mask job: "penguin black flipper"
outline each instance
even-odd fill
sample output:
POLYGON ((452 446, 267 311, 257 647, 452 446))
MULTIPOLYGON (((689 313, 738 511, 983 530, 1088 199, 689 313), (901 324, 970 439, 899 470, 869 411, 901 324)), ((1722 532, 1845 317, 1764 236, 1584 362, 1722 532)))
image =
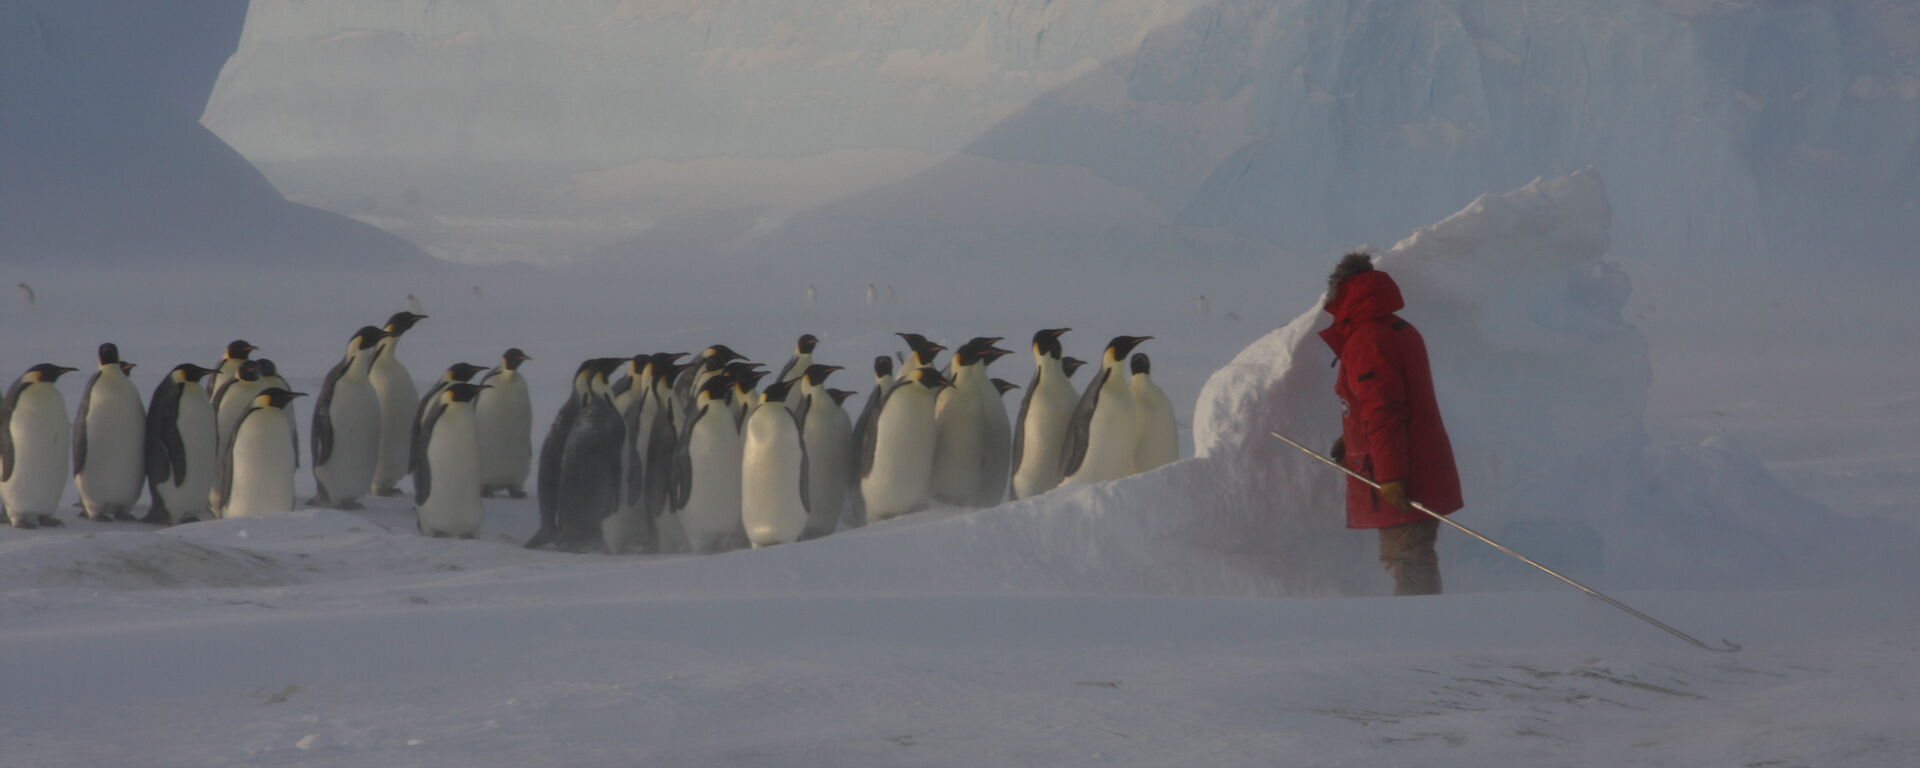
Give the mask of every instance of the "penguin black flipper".
POLYGON ((416 505, 424 505, 430 496, 431 490, 431 464, 425 459, 426 441, 429 440, 435 425, 447 407, 442 403, 435 402, 424 418, 424 425, 416 418, 416 436, 412 444, 410 459, 412 467, 416 505))
POLYGON ((788 380, 788 373, 791 372, 798 359, 798 355, 793 355, 782 366, 774 377, 775 382, 788 380))
POLYGON ((803 398, 798 410, 794 415, 798 432, 801 456, 799 476, 800 490, 800 500, 804 510, 811 516, 810 493, 810 466, 809 455, 805 438, 805 417, 811 406, 811 398, 803 398))
POLYGON ((146 466, 149 479, 161 483, 185 477, 187 460, 183 437, 178 430, 178 407, 183 388, 168 381, 155 391, 150 403, 146 436, 146 466))
MULTIPOLYGON (((330 410, 332 398, 338 380, 349 370, 350 359, 343 359, 330 370, 325 379, 319 397, 315 400, 311 441, 311 453, 315 467, 324 465, 330 460, 334 439, 330 410)), ((223 394, 228 384, 222 384, 223 394)), ((218 412, 217 402, 214 411, 218 412)))
POLYGON ((673 475, 670 480, 671 495, 671 505, 676 510, 684 508, 690 496, 692 481, 691 440, 698 422, 712 410, 712 405, 703 407, 689 417, 675 443, 675 451, 673 459, 673 475))
POLYGON ((1024 430, 1034 393, 1038 388, 1041 376, 1041 369, 1037 366, 1024 392, 1014 430, 1009 478, 1010 483, 1012 475, 1017 475, 1022 465, 1024 440, 1024 430))
POLYGON ((10 426, 11 417, 17 406, 18 400, 28 383, 23 377, 11 386, 5 396, 4 400, 0 400, 0 481, 10 480, 13 471, 15 452, 10 426))
POLYGON ((501 367, 497 366, 489 370, 480 378, 480 384, 484 385, 490 379, 501 374, 503 370, 501 367))
POLYGON ((633 375, 628 375, 613 383, 610 387, 611 394, 617 396, 623 394, 631 389, 633 385, 634 379, 633 375))
POLYGON ((1097 406, 1102 385, 1112 373, 1112 369, 1105 369, 1092 380, 1078 401, 1065 436, 1062 457, 1063 478, 1072 476, 1077 472, 1084 460, 1089 448, 1091 424, 1097 406))
POLYGON ((437 405, 434 401, 437 395, 446 389, 447 382, 443 380, 438 382, 419 400, 410 425, 409 454, 407 472, 411 473, 417 471, 417 466, 424 456, 424 446, 422 442, 431 431, 422 426, 432 408, 437 405))
POLYGON ((73 426, 72 457, 71 473, 77 476, 84 470, 87 456, 87 434, 86 423, 90 410, 91 394, 101 374, 97 370, 88 380, 83 390, 73 426))
POLYGON ((874 418, 866 432, 861 438, 859 469, 858 479, 863 480, 871 473, 874 464, 877 447, 878 422, 886 400, 890 398, 891 394, 902 386, 915 383, 910 379, 903 378, 895 382, 879 397, 874 410, 874 418))

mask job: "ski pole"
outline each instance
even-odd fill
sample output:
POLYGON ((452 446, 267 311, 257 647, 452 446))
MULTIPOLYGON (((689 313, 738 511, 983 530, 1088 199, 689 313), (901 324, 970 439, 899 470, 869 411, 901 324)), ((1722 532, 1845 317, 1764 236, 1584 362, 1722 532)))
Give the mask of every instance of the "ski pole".
MULTIPOLYGON (((1708 644, 1627 605, 1531 559, 1445 516, 1435 512, 1418 502, 1409 502, 1413 508, 1502 552, 1550 575, 1601 601, 1633 616, 1697 647, 1708 651, 1728 653, 1740 650, 1742 646, 1722 639, 1724 647, 1708 644)), ((1277 432, 1268 433, 1323 463, 1333 467, 1376 490, 1380 489, 1380 484, 1352 470, 1277 432)))

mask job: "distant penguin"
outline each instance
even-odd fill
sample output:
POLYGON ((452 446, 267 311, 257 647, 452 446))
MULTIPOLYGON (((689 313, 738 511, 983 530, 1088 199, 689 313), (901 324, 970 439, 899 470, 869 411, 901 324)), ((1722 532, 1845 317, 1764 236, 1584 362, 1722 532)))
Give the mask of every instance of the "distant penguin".
POLYGON ((1136 414, 1136 442, 1133 466, 1133 473, 1145 472, 1179 459, 1179 442, 1177 428, 1171 404, 1165 393, 1151 378, 1151 362, 1147 354, 1137 353, 1130 358, 1131 378, 1130 387, 1136 414))
POLYGON ((368 491, 379 496, 400 496, 397 484, 406 474, 411 448, 413 417, 419 398, 417 387, 407 368, 398 358, 397 344, 405 333, 426 316, 409 312, 399 312, 392 315, 383 329, 386 333, 374 355, 369 377, 379 402, 380 426, 376 468, 368 491))
POLYGON ((558 536, 561 493, 561 468, 564 460, 567 441, 583 407, 589 402, 592 394, 591 381, 599 361, 591 359, 581 362, 572 378, 568 396, 556 414, 542 442, 539 454, 539 472, 536 477, 539 518, 539 529, 525 544, 525 548, 534 549, 552 543, 558 536))
POLYGON ((931 492, 935 500, 958 506, 976 506, 986 469, 987 420, 985 406, 992 387, 986 375, 984 354, 992 348, 992 341, 977 339, 960 346, 952 358, 951 386, 940 390, 937 395, 935 409, 936 448, 934 452, 931 492))
POLYGON ((808 453, 804 444, 802 426, 810 405, 802 399, 797 405, 797 411, 788 409, 789 393, 798 383, 794 380, 775 382, 766 389, 764 401, 747 420, 743 433, 741 512, 744 530, 753 549, 798 541, 810 520, 808 501, 808 453))
POLYGON ((480 476, 482 496, 490 496, 498 492, 506 492, 510 498, 526 498, 524 486, 532 465, 532 415, 530 395, 525 377, 518 371, 519 366, 531 358, 518 348, 510 348, 503 355, 498 365, 482 378, 481 383, 487 387, 477 395, 475 407, 481 462, 480 476))
MULTIPOLYGON (((417 470, 417 464, 424 446, 423 441, 425 436, 423 425, 432 407, 439 400, 439 395, 451 385, 457 383, 470 383, 475 375, 487 370, 485 367, 461 362, 449 366, 421 398, 416 407, 409 439, 410 451, 408 470, 410 474, 417 470)), ((467 401, 470 410, 473 401, 470 397, 467 401)), ((477 467, 474 476, 478 477, 477 467)))
POLYGON ((875 305, 877 301, 877 286, 873 283, 868 283, 866 287, 865 298, 865 303, 870 306, 875 305))
POLYGON ((794 352, 787 362, 780 369, 776 377, 776 381, 790 381, 800 378, 813 362, 812 354, 819 340, 812 334, 802 334, 796 342, 794 352))
POLYGON ((999 396, 1003 396, 1010 391, 1022 389, 1021 386, 1001 378, 994 378, 990 380, 995 387, 999 396))
POLYGON ((54 384, 61 376, 78 369, 42 363, 31 368, 12 384, 0 405, 0 505, 4 507, 12 525, 19 528, 58 527, 64 524, 54 517, 69 477, 69 426, 65 400, 54 384))
POLYGON ((457 381, 438 388, 422 420, 414 458, 413 482, 418 528, 422 534, 434 537, 474 538, 481 528, 482 520, 479 473, 478 429, 474 411, 474 399, 485 387, 457 381))
MULTIPOLYGON (((279 373, 276 363, 272 359, 262 358, 256 361, 263 390, 269 388, 279 388, 294 391, 287 379, 279 373)), ((281 409, 287 419, 290 430, 294 436, 296 469, 301 466, 299 458, 299 439, 298 420, 295 407, 290 403, 281 409)))
POLYGON ((222 358, 216 367, 216 374, 207 387, 209 398, 216 396, 222 386, 235 377, 241 363, 249 359, 251 353, 259 348, 244 340, 234 340, 228 344, 223 352, 222 358))
POLYGON ((294 399, 305 395, 272 387, 258 393, 236 426, 223 458, 221 497, 226 501, 221 517, 230 518, 274 514, 292 511, 294 502, 294 475, 293 436, 288 429, 286 418, 279 413, 294 399))
POLYGON ((387 333, 378 327, 364 326, 350 340, 342 358, 329 372, 313 408, 310 437, 313 472, 317 488, 313 504, 344 509, 361 509, 358 500, 371 486, 381 440, 381 422, 379 398, 370 380, 370 371, 378 348, 387 333))
POLYGON ((1128 379, 1122 368, 1132 348, 1151 337, 1116 336, 1112 339, 1103 354, 1100 369, 1079 399, 1067 432, 1062 455, 1062 484, 1093 483, 1116 480, 1132 473, 1136 440, 1136 412, 1128 379))
MULTIPOLYGON (((236 370, 236 374, 226 382, 214 396, 211 405, 216 417, 216 449, 222 456, 235 427, 243 415, 252 408, 255 397, 267 388, 261 380, 258 360, 242 360, 236 370)), ((224 484, 216 477, 210 504, 216 512, 224 506, 224 501, 218 495, 224 484)))
POLYGON ((928 502, 935 449, 934 408, 938 391, 949 384, 933 367, 921 367, 903 373, 887 391, 881 402, 873 425, 860 448, 860 487, 865 506, 866 522, 874 523, 918 510, 928 502))
POLYGON ((1210 305, 1206 296, 1203 294, 1198 297, 1196 304, 1196 318, 1202 320, 1207 319, 1210 315, 1210 305))
POLYGON ((1070 380, 1077 371, 1086 364, 1086 361, 1071 357, 1064 357, 1061 362, 1063 374, 1070 380))
POLYGON ((1016 419, 1012 448, 1012 497, 1017 500, 1032 497, 1058 486, 1062 479, 1061 454, 1079 395, 1069 380, 1069 373, 1063 363, 1063 350, 1059 338, 1071 328, 1038 330, 1032 338, 1031 348, 1035 369, 1027 387, 1016 419))
POLYGON ((710 378, 697 393, 676 447, 672 497, 678 520, 692 552, 711 553, 736 546, 742 533, 741 500, 743 438, 726 403, 732 384, 724 378, 710 378))
POLYGON ((145 412, 137 389, 126 375, 132 364, 121 361, 116 344, 104 343, 98 347, 98 367, 85 386, 73 424, 72 469, 86 515, 95 520, 134 520, 131 510, 140 497, 144 482, 145 412))
POLYGON ((824 387, 825 380, 841 367, 813 364, 795 382, 799 392, 787 394, 787 401, 802 414, 801 429, 808 459, 807 496, 808 520, 800 538, 809 539, 827 535, 837 530, 852 486, 855 451, 852 422, 839 402, 845 398, 824 387))
POLYGON ((416 315, 422 315, 423 309, 421 302, 415 295, 410 293, 406 297, 407 311, 416 315))
POLYGON ((32 312, 36 310, 36 296, 34 290, 27 284, 23 282, 17 284, 22 300, 28 312, 32 312))
POLYGON ((176 366, 156 387, 149 402, 145 434, 144 460, 151 504, 142 522, 157 524, 177 524, 213 518, 210 505, 211 489, 219 474, 219 453, 215 413, 199 382, 216 371, 189 363, 176 366))
POLYGON ((813 285, 808 285, 806 291, 806 304, 809 308, 815 306, 817 299, 817 288, 813 285))

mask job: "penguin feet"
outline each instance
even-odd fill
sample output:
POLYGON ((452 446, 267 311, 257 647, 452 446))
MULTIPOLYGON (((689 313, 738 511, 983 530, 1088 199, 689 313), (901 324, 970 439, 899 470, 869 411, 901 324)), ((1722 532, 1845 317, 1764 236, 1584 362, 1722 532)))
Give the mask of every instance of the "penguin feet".
POLYGON ((146 524, 164 525, 172 523, 169 513, 165 507, 156 503, 151 506, 146 514, 137 521, 146 524))
POLYGON ((492 498, 500 489, 496 486, 481 485, 479 493, 482 498, 492 498))
POLYGON ((130 508, 126 506, 116 506, 111 509, 111 519, 124 522, 135 522, 136 519, 131 512, 130 508))
POLYGON ((39 527, 36 521, 30 517, 10 519, 10 524, 14 527, 25 530, 37 529, 39 527))
POLYGON ((346 499, 338 502, 334 505, 334 508, 346 511, 355 511, 364 510, 365 506, 357 500, 353 499, 346 499))
POLYGON ((37 522, 40 526, 57 528, 64 527, 64 522, 49 514, 39 516, 37 522))

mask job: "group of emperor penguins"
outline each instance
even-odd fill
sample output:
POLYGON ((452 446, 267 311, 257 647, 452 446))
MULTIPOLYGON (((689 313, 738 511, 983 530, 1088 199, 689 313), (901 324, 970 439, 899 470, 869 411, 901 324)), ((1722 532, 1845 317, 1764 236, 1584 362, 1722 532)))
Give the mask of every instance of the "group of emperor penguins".
MULTIPOLYGON (((873 359, 873 386, 855 419, 842 406, 855 392, 824 386, 838 367, 814 362, 817 337, 803 334, 778 374, 722 345, 713 345, 683 364, 686 352, 584 360, 538 452, 539 530, 525 545, 574 551, 706 553, 795 542, 906 514, 934 504, 984 508, 1070 484, 1100 482, 1155 468, 1178 458, 1177 424, 1145 354, 1129 354, 1148 337, 1116 336, 1103 351, 1098 372, 1082 392, 1069 381, 1081 361, 1063 355, 1062 328, 1035 332, 1031 350, 1035 366, 1016 417, 1010 420, 1001 396, 1019 386, 987 376, 988 366, 1007 353, 997 337, 976 337, 957 348, 943 369, 935 359, 947 348, 919 334, 901 332, 907 351, 873 359)), ((152 500, 142 522, 168 524, 293 510, 295 473, 301 464, 299 431, 290 403, 300 396, 253 344, 236 339, 214 369, 180 363, 158 384, 144 409, 115 344, 103 344, 73 421, 54 382, 74 368, 42 363, 22 374, 0 403, 0 504, 15 527, 50 526, 71 472, 86 517, 128 521, 144 487, 152 500)), ((418 529, 427 536, 472 538, 481 531, 481 498, 501 493, 524 499, 533 460, 531 396, 519 366, 531 358, 514 347, 491 369, 466 363, 450 365, 423 397, 398 356, 398 340, 426 315, 401 312, 355 332, 315 398, 308 439, 316 505, 357 510, 364 495, 397 496, 399 481, 411 475, 418 529)))

